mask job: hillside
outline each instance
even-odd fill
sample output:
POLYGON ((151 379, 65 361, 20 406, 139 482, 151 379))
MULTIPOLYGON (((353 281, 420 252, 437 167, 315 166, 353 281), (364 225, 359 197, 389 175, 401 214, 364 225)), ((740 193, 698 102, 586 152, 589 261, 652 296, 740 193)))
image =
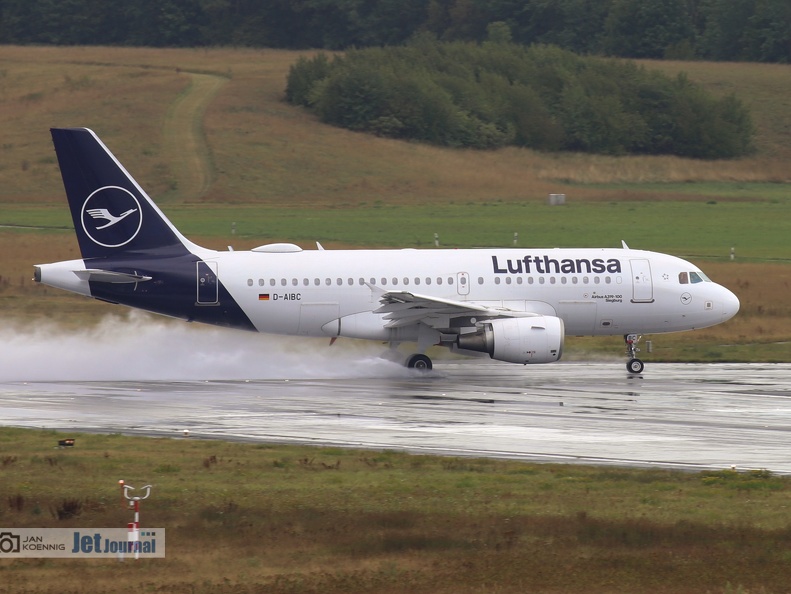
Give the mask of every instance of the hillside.
MULTIPOLYGON (((757 128, 757 155, 732 162, 708 162, 668 157, 611 157, 572 155, 545 155, 518 148, 489 152, 447 150, 362 135, 318 124, 312 116, 282 101, 286 74, 298 53, 272 50, 168 50, 104 48, 3 47, 0 56, 2 83, 0 121, 3 131, 0 202, 43 203, 58 198, 61 188, 48 133, 50 126, 86 126, 95 129, 153 195, 172 201, 236 202, 351 205, 376 199, 386 203, 509 200, 524 200, 566 190, 565 183, 636 184, 651 182, 787 182, 791 173, 791 113, 786 102, 791 93, 789 66, 777 65, 650 62, 668 73, 684 70, 714 93, 733 92, 752 108, 757 128), (196 171, 184 162, 194 158, 195 137, 205 136, 203 183, 192 183, 196 171), (178 107, 206 84, 215 86, 202 105, 199 100, 185 116, 178 107)), ((574 188, 578 197, 613 199, 613 189, 574 188)))

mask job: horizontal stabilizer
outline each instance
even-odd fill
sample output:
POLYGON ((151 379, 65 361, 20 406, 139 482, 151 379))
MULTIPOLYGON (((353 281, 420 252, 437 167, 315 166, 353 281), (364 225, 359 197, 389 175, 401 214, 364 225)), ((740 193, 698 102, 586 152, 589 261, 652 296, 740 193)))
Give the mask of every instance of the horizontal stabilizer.
POLYGON ((94 282, 119 284, 122 283, 134 283, 148 281, 153 278, 149 276, 94 269, 87 269, 85 270, 75 270, 74 272, 80 279, 94 282))

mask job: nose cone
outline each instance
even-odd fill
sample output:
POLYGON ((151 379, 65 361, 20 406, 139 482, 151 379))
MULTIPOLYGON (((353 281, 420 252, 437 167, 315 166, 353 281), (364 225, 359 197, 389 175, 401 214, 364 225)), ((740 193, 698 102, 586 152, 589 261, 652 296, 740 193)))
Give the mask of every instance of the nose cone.
POLYGON ((722 314, 722 321, 724 322, 730 319, 738 313, 740 306, 740 301, 736 295, 725 287, 721 287, 722 294, 721 301, 723 305, 722 314))

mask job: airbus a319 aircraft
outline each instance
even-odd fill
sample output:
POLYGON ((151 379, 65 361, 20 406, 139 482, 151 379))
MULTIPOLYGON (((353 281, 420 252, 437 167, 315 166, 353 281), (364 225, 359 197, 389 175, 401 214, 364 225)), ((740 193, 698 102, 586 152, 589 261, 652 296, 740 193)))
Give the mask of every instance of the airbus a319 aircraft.
POLYGON ((405 361, 408 367, 425 370, 433 366, 425 350, 436 344, 463 352, 487 353, 492 359, 521 364, 551 363, 560 360, 566 335, 615 335, 625 337, 629 373, 642 373, 645 364, 637 357, 639 335, 699 329, 724 322, 737 313, 740 301, 729 289, 710 281, 696 265, 666 254, 630 249, 624 244, 622 249, 479 249, 323 250, 305 250, 291 243, 267 244, 248 251, 216 251, 195 245, 177 230, 92 130, 81 128, 51 130, 82 258, 35 266, 35 281, 91 297, 186 320, 273 334, 382 341, 394 347, 406 342, 417 344, 405 361))

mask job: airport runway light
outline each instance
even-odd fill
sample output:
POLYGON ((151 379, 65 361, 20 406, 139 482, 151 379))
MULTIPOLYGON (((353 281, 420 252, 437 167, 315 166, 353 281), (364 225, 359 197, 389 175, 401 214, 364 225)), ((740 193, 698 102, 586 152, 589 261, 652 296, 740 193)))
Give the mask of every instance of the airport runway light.
MULTIPOLYGON (((147 499, 150 495, 151 491, 151 485, 146 485, 140 489, 144 494, 137 496, 130 495, 130 491, 136 490, 131 485, 127 485, 123 479, 119 480, 121 490, 123 507, 134 511, 134 522, 128 524, 128 542, 139 543, 139 521, 140 501, 147 499)), ((138 545, 132 545, 135 552, 135 560, 139 559, 139 552, 138 545)))

